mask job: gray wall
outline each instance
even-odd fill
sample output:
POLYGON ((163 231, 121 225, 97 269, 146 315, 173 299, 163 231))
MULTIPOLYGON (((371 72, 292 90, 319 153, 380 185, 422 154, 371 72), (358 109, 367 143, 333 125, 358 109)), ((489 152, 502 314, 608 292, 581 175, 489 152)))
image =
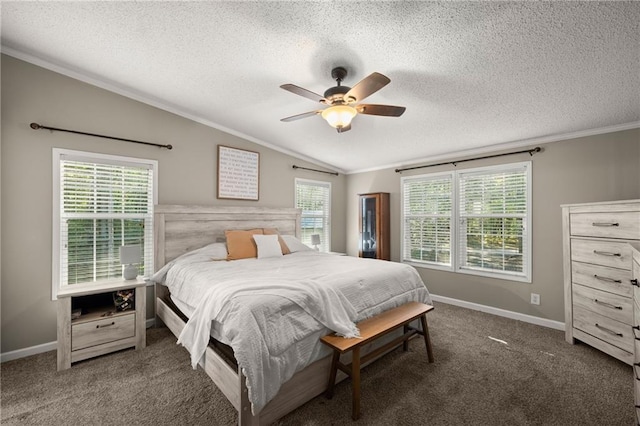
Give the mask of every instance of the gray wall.
MULTIPOLYGON (((564 321, 561 204, 640 198, 640 129, 626 131, 569 140, 542 145, 544 151, 531 157, 527 154, 461 163, 455 169, 461 169, 532 160, 532 283, 523 283, 422 268, 417 268, 428 288, 434 294, 558 321, 564 321), (538 306, 529 304, 531 292, 540 294, 542 303, 538 306)), ((428 168, 399 174, 392 169, 349 175, 347 182, 347 252, 351 255, 357 255, 358 215, 358 193, 377 192, 391 192, 391 259, 397 261, 400 257, 401 233, 400 178, 406 176, 450 170, 454 167, 448 165, 428 168)))
MULTIPOLYGON (((51 301, 52 227, 52 147, 153 159, 159 162, 159 204, 206 204, 287 207, 294 207, 294 177, 332 182, 333 251, 345 251, 345 176, 333 176, 292 169, 293 164, 318 168, 314 165, 167 112, 16 59, 3 54, 1 65, 2 80, 1 131, 1 250, 2 254, 1 279, 1 353, 56 341, 56 304, 51 301), (218 143, 260 152, 260 198, 259 202, 222 200, 216 199, 217 149, 218 143), (45 125, 173 145, 172 151, 148 146, 59 132, 35 131, 28 126, 32 121, 45 125)), ((152 316, 152 292, 148 292, 149 317, 152 316)))

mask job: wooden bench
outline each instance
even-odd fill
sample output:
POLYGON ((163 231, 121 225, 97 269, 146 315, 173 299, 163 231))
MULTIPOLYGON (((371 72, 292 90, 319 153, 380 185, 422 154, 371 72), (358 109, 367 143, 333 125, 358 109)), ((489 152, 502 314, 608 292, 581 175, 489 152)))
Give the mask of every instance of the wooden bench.
POLYGON ((423 335, 425 342, 429 362, 434 363, 433 353, 427 325, 426 314, 435 307, 417 302, 410 302, 358 323, 360 338, 346 338, 337 336, 333 334, 322 337, 321 341, 334 350, 326 395, 328 399, 332 398, 338 368, 352 378, 352 419, 357 420, 360 415, 360 369, 361 365, 389 350, 402 344, 404 352, 408 350, 408 339, 417 334, 423 335), (361 358, 359 352, 361 347, 402 326, 404 327, 404 334, 368 354, 361 358), (350 365, 345 365, 340 362, 340 355, 352 351, 352 361, 350 365), (408 323, 420 318, 422 330, 411 327, 408 323))

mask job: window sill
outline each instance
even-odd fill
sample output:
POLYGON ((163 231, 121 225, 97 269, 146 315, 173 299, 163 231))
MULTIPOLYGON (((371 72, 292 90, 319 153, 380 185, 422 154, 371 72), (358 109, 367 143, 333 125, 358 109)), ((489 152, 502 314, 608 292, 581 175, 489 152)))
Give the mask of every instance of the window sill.
POLYGON ((505 273, 505 274, 474 270, 470 269, 464 269, 460 268, 456 270, 452 267, 448 266, 444 266, 419 262, 414 262, 405 260, 401 262, 422 269, 430 269, 453 273, 458 273, 468 275, 472 275, 501 280, 518 282, 531 283, 531 277, 505 273))

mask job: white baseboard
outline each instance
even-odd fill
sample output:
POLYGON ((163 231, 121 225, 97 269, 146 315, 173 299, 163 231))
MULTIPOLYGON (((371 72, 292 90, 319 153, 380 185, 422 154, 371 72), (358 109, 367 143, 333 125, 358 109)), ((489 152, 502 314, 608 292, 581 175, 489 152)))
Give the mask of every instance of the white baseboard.
MULTIPOLYGON (((0 354, 0 363, 2 363, 13 360, 50 351, 57 350, 57 341, 47 343, 38 345, 22 349, 12 351, 0 354)), ((155 318, 151 318, 146 320, 146 328, 154 327, 155 323, 155 318)))
POLYGON ((57 341, 46 343, 22 349, 12 351, 0 354, 0 362, 2 363, 13 360, 29 356, 54 350, 57 350, 57 341))
POLYGON ((442 296, 431 294, 432 299, 435 301, 458 306, 470 309, 484 312, 525 322, 563 331, 565 330, 565 323, 516 312, 480 304, 442 296))

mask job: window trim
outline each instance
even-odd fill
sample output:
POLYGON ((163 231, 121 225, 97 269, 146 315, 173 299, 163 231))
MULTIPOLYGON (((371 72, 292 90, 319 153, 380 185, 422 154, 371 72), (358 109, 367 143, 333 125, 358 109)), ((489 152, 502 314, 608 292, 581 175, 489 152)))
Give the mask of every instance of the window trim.
POLYGON ((401 250, 401 262, 420 268, 424 268, 504 280, 528 283, 532 283, 532 255, 533 249, 532 226, 532 161, 496 165, 418 175, 409 176, 401 178, 401 232, 400 236, 401 250), (459 187, 459 175, 482 172, 503 171, 524 167, 526 176, 526 190, 527 194, 526 207, 527 211, 525 223, 527 240, 526 245, 525 266, 522 273, 512 273, 508 271, 496 272, 461 267, 459 240, 460 226, 459 187), (404 186, 406 181, 421 179, 427 176, 432 177, 450 175, 452 180, 451 260, 451 267, 426 261, 422 262, 418 261, 405 260, 405 223, 404 186))
POLYGON ((66 157, 75 157, 82 160, 99 162, 104 160, 105 164, 135 165, 144 165, 151 168, 153 175, 152 191, 153 205, 158 205, 158 162, 155 160, 115 155, 59 148, 52 148, 52 187, 53 191, 52 196, 52 300, 57 300, 57 295, 60 290, 65 288, 70 285, 60 283, 60 276, 61 270, 60 265, 62 253, 60 249, 61 235, 60 236, 61 205, 60 192, 61 188, 60 169, 61 161, 66 157))
MULTIPOLYGON (((328 194, 327 201, 328 199, 327 212, 327 242, 321 241, 321 246, 325 246, 325 252, 330 252, 332 243, 332 235, 331 231, 332 225, 332 205, 331 201, 332 195, 332 183, 328 181, 323 181, 313 180, 301 178, 294 178, 294 207, 298 208, 297 190, 298 184, 310 184, 318 186, 326 187, 328 190, 328 194)), ((301 219, 305 216, 301 215, 301 219)))

